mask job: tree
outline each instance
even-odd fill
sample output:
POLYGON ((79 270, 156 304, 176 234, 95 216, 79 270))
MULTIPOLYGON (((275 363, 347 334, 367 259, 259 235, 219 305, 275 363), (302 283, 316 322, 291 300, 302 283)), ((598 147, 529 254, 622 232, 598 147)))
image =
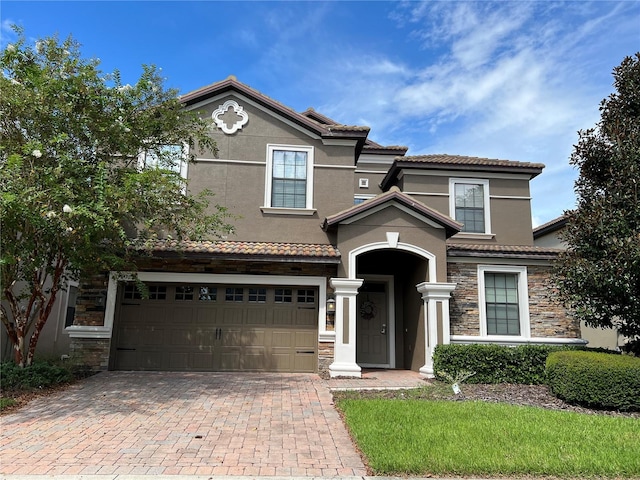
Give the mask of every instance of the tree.
POLYGON ((616 328, 620 334, 633 338, 640 336, 640 205, 639 198, 640 176, 640 52, 627 58, 613 71, 615 92, 600 103, 601 118, 596 127, 579 132, 579 139, 569 162, 580 169, 579 177, 576 182, 577 208, 567 213, 568 221, 563 237, 569 247, 559 262, 557 271, 561 296, 573 309, 578 317, 590 326, 616 328))
POLYGON ((181 162, 194 159, 196 148, 216 149, 210 134, 210 124, 195 113, 185 111, 175 91, 165 88, 156 67, 145 66, 137 83, 123 85, 119 73, 103 74, 98 68, 99 60, 82 58, 78 44, 70 37, 61 43, 56 37, 38 40, 33 48, 26 46, 23 31, 15 28, 19 40, 4 49, 1 55, 0 98, 0 178, 1 250, 0 259, 2 300, 1 319, 14 346, 15 362, 23 367, 31 364, 40 333, 48 318, 59 290, 66 288, 67 280, 85 273, 135 269, 135 260, 153 238, 168 232, 176 238, 196 240, 230 230, 227 213, 223 207, 210 207, 210 191, 188 196, 186 182, 179 173, 181 162))

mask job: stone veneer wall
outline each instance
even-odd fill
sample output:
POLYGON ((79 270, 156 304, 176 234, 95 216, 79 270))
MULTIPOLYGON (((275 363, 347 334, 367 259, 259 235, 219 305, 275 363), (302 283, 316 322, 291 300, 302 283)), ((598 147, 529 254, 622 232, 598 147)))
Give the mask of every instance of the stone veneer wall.
POLYGON ((319 342, 318 351, 318 372, 321 373, 328 372, 330 366, 334 359, 334 342, 319 342))
MULTIPOLYGON (((324 276, 327 280, 327 292, 332 292, 328 284, 330 278, 337 276, 337 265, 331 265, 310 263, 305 264, 294 261, 272 262, 226 260, 198 258, 145 258, 140 260, 138 265, 139 271, 152 272, 170 272, 255 275, 294 276, 324 276)), ((104 326, 105 301, 99 302, 98 298, 105 298, 108 285, 108 273, 103 275, 97 275, 84 279, 80 283, 74 325, 93 326, 104 326)), ((91 366, 94 370, 106 370, 108 367, 111 339, 71 338, 70 353, 75 361, 91 366)), ((320 342, 318 348, 318 371, 326 371, 333 360, 333 343, 320 342)))
MULTIPOLYGON (((105 303, 108 284, 108 275, 105 274, 82 278, 79 283, 74 320, 73 325, 92 326, 104 326, 105 303)), ((77 338, 70 338, 70 354, 72 361, 89 366, 95 370, 106 370, 108 366, 111 339, 77 338)))
MULTIPOLYGON (((554 290, 551 284, 551 266, 527 266, 531 337, 549 337, 580 338, 580 333, 579 323, 560 302, 555 299, 554 290)), ((452 335, 479 335, 479 308, 478 301, 477 264, 469 263, 456 263, 450 262, 448 266, 448 281, 457 284, 452 294, 450 305, 450 322, 452 335)))

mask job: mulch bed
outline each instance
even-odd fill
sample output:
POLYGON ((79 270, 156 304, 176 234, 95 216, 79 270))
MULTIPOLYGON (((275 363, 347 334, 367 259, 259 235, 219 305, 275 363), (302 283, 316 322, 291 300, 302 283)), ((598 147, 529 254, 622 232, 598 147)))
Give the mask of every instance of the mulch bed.
MULTIPOLYGON (((504 403, 523 406, 530 406, 556 410, 571 411, 579 413, 640 418, 640 412, 623 412, 612 410, 598 410, 569 404, 554 396, 546 385, 495 384, 494 384, 465 384, 461 386, 461 393, 455 396, 451 390, 439 389, 425 389, 424 395, 412 393, 411 398, 430 400, 438 399, 460 401, 482 401, 498 403, 504 403)), ((388 391, 360 391, 361 396, 391 398, 402 398, 407 396, 400 390, 388 391)))

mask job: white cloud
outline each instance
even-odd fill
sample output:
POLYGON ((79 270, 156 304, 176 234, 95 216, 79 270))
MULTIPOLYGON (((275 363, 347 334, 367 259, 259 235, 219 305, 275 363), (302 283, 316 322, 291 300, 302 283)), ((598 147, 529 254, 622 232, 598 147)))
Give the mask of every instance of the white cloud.
POLYGON ((414 54, 411 60, 401 55, 393 57, 370 51, 361 56, 335 57, 319 66, 324 75, 323 88, 331 93, 327 104, 318 106, 334 118, 347 122, 367 124, 372 127, 371 138, 381 143, 408 144, 411 154, 426 153, 464 154, 545 163, 548 168, 532 185, 535 214, 543 222, 555 217, 574 204, 573 185, 577 172, 568 165, 568 157, 577 138, 576 130, 593 126, 599 117, 598 104, 610 92, 611 68, 621 61, 611 51, 634 42, 633 18, 638 19, 638 7, 619 3, 489 2, 409 2, 391 16, 404 28, 411 26, 410 37, 419 40, 424 55, 414 54))
POLYGON ((16 22, 11 19, 3 19, 0 23, 0 44, 3 47, 12 42, 18 37, 12 27, 16 22))

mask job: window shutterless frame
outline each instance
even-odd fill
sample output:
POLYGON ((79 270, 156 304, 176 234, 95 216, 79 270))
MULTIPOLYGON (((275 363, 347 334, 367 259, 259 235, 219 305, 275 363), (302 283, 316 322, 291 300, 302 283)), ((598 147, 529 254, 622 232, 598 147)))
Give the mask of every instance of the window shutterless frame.
POLYGON ((478 291, 480 326, 480 337, 494 337, 507 338, 511 337, 524 338, 531 338, 530 327, 528 293, 527 266, 493 265, 478 265, 478 291), (488 328, 488 322, 495 322, 496 309, 506 311, 513 308, 514 290, 517 290, 517 315, 519 323, 519 332, 515 334, 505 333, 496 333, 493 328, 488 328), (487 279, 489 275, 491 279, 511 278, 515 275, 516 285, 500 285, 496 288, 495 284, 489 284, 489 294, 487 294, 487 279), (504 294, 505 298, 495 298, 496 292, 498 297, 504 294))
POLYGON ((264 204, 261 208, 266 213, 303 214, 313 214, 313 182, 314 148, 310 146, 303 146, 268 144, 267 149, 264 204))
POLYGON ((485 179, 469 178, 449 178, 449 199, 450 217, 464 224, 461 234, 491 234, 490 196, 489 191, 489 180, 485 179))

